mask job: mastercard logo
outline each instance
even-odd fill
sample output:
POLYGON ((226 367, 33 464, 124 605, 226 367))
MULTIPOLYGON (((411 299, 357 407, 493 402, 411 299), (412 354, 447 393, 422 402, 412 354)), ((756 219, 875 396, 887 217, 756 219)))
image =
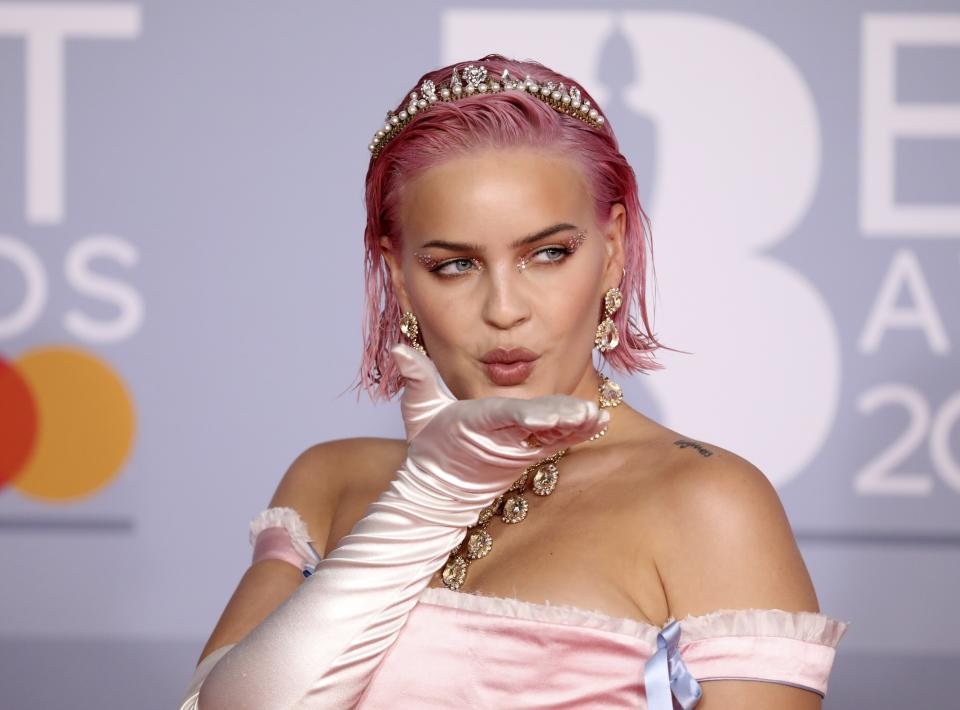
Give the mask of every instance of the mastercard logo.
POLYGON ((94 494, 118 475, 132 448, 135 426, 135 413, 131 397, 123 381, 111 367, 90 353, 75 348, 46 346, 28 351, 17 359, 9 360, 0 354, 0 491, 11 488, 27 496, 46 501, 71 501, 94 494))

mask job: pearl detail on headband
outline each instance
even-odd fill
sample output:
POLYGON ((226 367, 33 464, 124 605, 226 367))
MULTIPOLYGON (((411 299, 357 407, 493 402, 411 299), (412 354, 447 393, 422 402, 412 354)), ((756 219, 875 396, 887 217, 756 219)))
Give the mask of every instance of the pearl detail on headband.
POLYGON ((406 108, 394 114, 388 110, 383 127, 377 131, 368 147, 373 159, 378 157, 384 146, 404 128, 415 115, 438 101, 452 101, 478 94, 490 94, 508 90, 524 91, 538 98, 558 111, 574 117, 595 128, 601 128, 606 120, 588 100, 582 100, 580 89, 572 85, 567 90, 562 82, 547 81, 542 83, 527 76, 522 80, 512 78, 508 70, 504 70, 499 80, 488 81, 488 72, 483 65, 467 65, 461 69, 462 77, 455 66, 448 84, 438 88, 432 80, 422 81, 419 96, 417 91, 412 91, 406 108))

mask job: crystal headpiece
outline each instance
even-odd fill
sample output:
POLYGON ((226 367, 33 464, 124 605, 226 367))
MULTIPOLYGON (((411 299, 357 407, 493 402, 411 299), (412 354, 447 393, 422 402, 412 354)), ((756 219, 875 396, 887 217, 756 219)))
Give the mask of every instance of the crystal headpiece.
POLYGON ((438 101, 452 101, 477 94, 491 94, 509 90, 517 90, 530 93, 558 111, 575 117, 598 129, 604 124, 604 117, 590 105, 590 100, 582 100, 580 89, 572 85, 568 88, 553 81, 539 82, 528 75, 522 80, 511 77, 508 70, 504 70, 499 80, 487 80, 488 72, 483 65, 468 65, 462 68, 462 76, 455 66, 448 84, 437 87, 432 80, 426 80, 421 84, 419 96, 417 91, 410 92, 408 106, 395 114, 388 110, 384 126, 377 131, 368 147, 374 160, 379 155, 385 145, 401 131, 417 113, 426 109, 438 101))

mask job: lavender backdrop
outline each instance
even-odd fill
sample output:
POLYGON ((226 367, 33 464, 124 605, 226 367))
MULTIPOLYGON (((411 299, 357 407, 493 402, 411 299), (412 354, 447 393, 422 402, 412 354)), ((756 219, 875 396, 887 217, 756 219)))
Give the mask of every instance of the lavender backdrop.
POLYGON ((316 441, 356 435, 400 436, 396 406, 373 406, 349 393, 360 347, 362 188, 369 139, 385 113, 428 67, 495 51, 552 65, 588 86, 619 134, 653 221, 658 283, 656 329, 664 341, 695 355, 664 354, 665 373, 622 381, 630 403, 671 427, 732 449, 759 465, 779 489, 826 613, 850 621, 830 682, 825 708, 948 707, 960 658, 960 369, 955 345, 960 327, 960 2, 542 2, 418 4, 145 0, 138 2, 0 2, 0 356, 15 387, 0 388, 0 442, 9 449, 0 461, 0 706, 22 708, 173 707, 185 687, 201 647, 250 558, 246 524, 265 505, 291 459, 316 441), (95 434, 79 443, 68 438, 86 422, 95 434), (99 446, 121 457, 104 471, 99 446))

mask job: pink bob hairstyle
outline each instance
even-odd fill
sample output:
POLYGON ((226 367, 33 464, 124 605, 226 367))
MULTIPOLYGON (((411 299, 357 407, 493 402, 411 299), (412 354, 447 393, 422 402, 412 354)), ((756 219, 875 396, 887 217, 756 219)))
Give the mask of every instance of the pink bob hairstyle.
MULTIPOLYGON (((601 130, 560 112, 524 91, 501 92, 475 95, 448 102, 439 101, 415 115, 369 164, 365 182, 366 225, 364 234, 366 299, 362 324, 364 345, 356 388, 364 387, 373 400, 392 398, 401 388, 400 374, 388 349, 405 339, 399 329, 400 308, 381 249, 380 238, 384 234, 399 242, 404 237, 397 216, 401 186, 424 170, 477 148, 530 146, 556 151, 575 160, 590 187, 599 225, 608 223, 612 205, 621 202, 626 209, 625 274, 620 286, 624 303, 613 317, 620 334, 620 346, 604 354, 610 366, 625 373, 663 369, 653 358, 654 350, 664 346, 650 333, 645 292, 647 257, 645 243, 651 239, 649 220, 639 203, 635 173, 621 152, 607 116, 601 130), (633 312, 638 313, 644 329, 639 331, 633 312)), ((500 77, 506 68, 514 79, 529 75, 538 82, 552 81, 579 87, 583 99, 600 108, 581 84, 534 61, 517 61, 492 53, 476 61, 459 63, 428 72, 416 82, 415 90, 428 78, 438 86, 447 84, 454 68, 481 63, 491 77, 500 77)), ((407 105, 409 92, 392 113, 396 113, 407 105)), ((597 324, 603 317, 602 303, 598 303, 597 324)))

